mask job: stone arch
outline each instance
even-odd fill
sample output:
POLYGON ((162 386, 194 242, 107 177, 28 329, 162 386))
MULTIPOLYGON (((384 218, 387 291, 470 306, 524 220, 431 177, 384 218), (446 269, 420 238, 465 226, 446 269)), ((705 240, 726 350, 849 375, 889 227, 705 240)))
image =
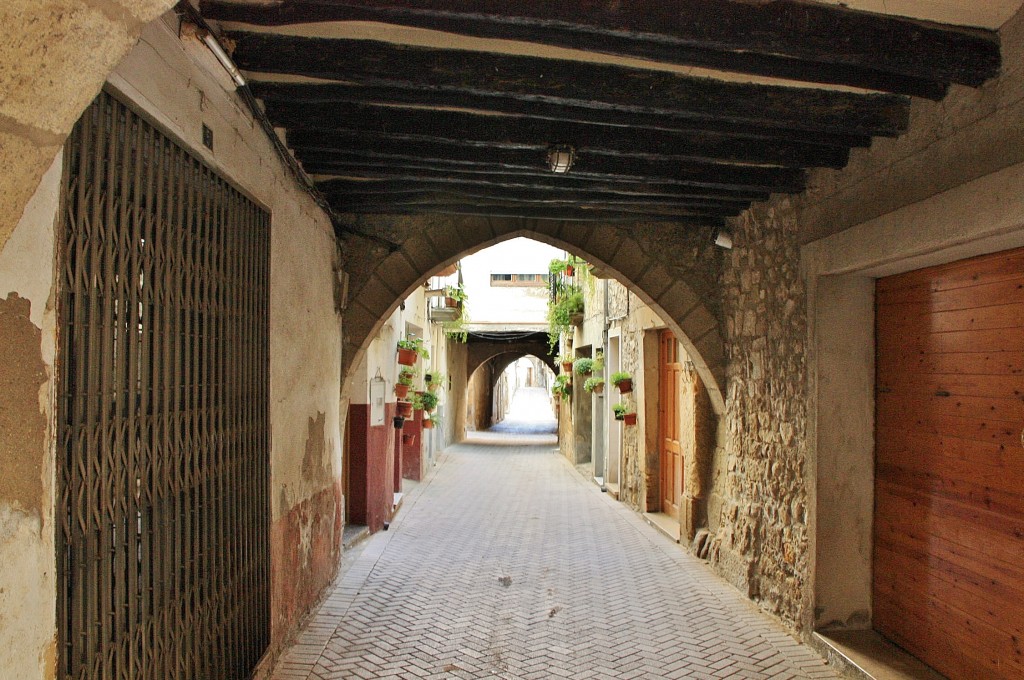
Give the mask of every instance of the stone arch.
POLYGON ((471 376, 477 368, 498 356, 508 356, 513 357, 500 370, 516 359, 529 356, 535 356, 546 364, 553 372, 558 373, 554 358, 547 352, 547 342, 544 340, 540 342, 518 343, 509 344, 505 343, 490 343, 486 342, 474 343, 470 346, 467 355, 467 376, 471 376))
POLYGON ((384 216, 353 218, 350 228, 356 233, 381 235, 394 243, 390 253, 379 241, 353 236, 343 245, 346 266, 351 275, 350 293, 343 319, 345 336, 342 362, 345 390, 350 389, 349 369, 358 363, 370 340, 400 303, 427 278, 466 255, 516 237, 526 237, 563 249, 599 266, 605 276, 616 278, 663 319, 686 348, 707 390, 716 415, 724 412, 725 352, 718 285, 722 261, 708 233, 699 233, 677 224, 649 223, 621 225, 551 220, 440 215, 384 216))

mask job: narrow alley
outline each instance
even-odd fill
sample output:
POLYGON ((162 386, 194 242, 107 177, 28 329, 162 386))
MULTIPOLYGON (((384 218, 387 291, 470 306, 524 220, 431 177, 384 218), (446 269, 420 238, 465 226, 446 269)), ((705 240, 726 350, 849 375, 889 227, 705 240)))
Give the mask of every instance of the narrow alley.
POLYGON ((521 388, 506 421, 451 448, 431 475, 413 490, 389 531, 376 534, 347 555, 337 582, 312 621, 278 663, 273 678, 533 678, 837 678, 816 653, 794 641, 786 632, 707 568, 577 474, 555 447, 554 422, 540 424, 527 416, 551 412, 543 389, 521 388))

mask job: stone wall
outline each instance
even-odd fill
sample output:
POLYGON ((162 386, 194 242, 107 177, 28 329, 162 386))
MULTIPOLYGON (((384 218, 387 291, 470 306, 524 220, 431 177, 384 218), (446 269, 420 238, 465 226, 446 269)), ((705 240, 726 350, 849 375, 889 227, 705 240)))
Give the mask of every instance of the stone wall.
POLYGON ((756 207, 736 220, 733 247, 723 275, 728 365, 725 421, 727 462, 721 523, 711 552, 714 565, 727 578, 790 626, 798 627, 803 615, 804 591, 808 577, 807 503, 804 476, 806 449, 806 370, 805 366, 806 306, 804 283, 799 272, 798 225, 786 200, 774 204, 756 207))

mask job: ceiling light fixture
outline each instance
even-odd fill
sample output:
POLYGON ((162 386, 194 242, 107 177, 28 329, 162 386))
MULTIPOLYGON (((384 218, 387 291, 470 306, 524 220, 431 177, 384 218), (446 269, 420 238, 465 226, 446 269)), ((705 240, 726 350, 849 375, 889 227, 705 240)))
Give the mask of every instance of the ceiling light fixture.
POLYGON ((575 160, 575 151, 572 146, 565 144, 554 145, 549 148, 547 158, 550 170, 555 173, 563 174, 568 172, 575 160))

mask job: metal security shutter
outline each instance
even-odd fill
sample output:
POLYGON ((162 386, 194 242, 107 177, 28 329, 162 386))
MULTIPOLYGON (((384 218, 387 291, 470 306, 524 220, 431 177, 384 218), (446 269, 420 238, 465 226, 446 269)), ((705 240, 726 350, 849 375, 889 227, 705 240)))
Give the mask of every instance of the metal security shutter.
POLYGON ((58 385, 58 613, 60 678, 245 678, 266 649, 269 637, 268 476, 268 321, 269 215, 124 104, 104 92, 86 111, 66 144, 63 217, 60 238, 58 385))

